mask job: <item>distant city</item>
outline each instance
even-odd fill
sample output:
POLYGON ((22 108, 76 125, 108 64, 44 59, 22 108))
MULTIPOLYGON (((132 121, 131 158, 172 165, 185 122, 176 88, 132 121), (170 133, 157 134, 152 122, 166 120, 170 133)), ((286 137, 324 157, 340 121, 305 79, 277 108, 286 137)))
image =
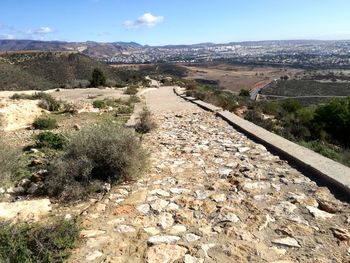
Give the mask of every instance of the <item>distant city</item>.
POLYGON ((21 40, 0 40, 0 52, 19 51, 60 51, 79 52, 104 62, 118 64, 155 63, 163 63, 167 62, 180 63, 195 63, 222 62, 236 64, 252 65, 285 66, 309 69, 328 69, 333 68, 346 69, 350 69, 350 40, 334 41, 302 40, 269 41, 247 42, 235 42, 224 44, 205 43, 192 45, 145 46, 132 42, 96 43, 98 42, 72 42, 21 40))
POLYGON ((222 44, 203 44, 187 46, 144 47, 126 51, 113 57, 103 58, 104 62, 115 63, 148 63, 171 62, 189 62, 196 63, 222 61, 230 63, 247 64, 280 65, 304 68, 350 68, 350 41, 264 41, 262 42, 249 42, 222 44))

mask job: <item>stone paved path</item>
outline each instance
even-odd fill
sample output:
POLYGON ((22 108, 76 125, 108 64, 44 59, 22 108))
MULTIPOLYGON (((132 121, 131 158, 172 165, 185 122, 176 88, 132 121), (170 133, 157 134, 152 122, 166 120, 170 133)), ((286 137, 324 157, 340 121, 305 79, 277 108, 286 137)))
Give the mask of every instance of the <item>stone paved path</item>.
POLYGON ((320 188, 316 184, 283 161, 270 153, 262 146, 253 142, 213 115, 174 98, 170 88, 161 88, 160 90, 148 93, 146 97, 148 105, 155 113, 158 129, 145 136, 145 145, 151 152, 151 167, 149 173, 138 181, 114 187, 105 199, 89 210, 84 217, 82 234, 84 237, 68 262, 109 262, 113 263, 130 262, 183 262, 187 263, 216 262, 273 262, 277 263, 304 262, 350 262, 349 240, 350 212, 349 205, 336 200, 327 188, 320 188))

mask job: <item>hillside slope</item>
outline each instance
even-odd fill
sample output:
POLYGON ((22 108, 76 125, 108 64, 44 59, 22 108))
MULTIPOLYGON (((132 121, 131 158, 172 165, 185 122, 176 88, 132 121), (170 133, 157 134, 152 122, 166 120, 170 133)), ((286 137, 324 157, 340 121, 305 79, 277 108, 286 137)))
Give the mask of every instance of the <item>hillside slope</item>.
POLYGON ((0 55, 0 90, 24 90, 28 89, 43 90, 55 88, 62 86, 71 87, 77 87, 87 85, 88 81, 91 77, 93 69, 97 68, 101 69, 110 83, 121 85, 131 79, 133 80, 138 79, 137 72, 118 69, 113 68, 105 64, 99 62, 87 56, 80 53, 66 52, 17 52, 13 53, 4 53, 0 55))
POLYGON ((142 48, 143 46, 137 43, 133 42, 124 42, 104 43, 100 43, 91 41, 83 42, 75 42, 53 41, 26 40, 0 40, 0 52, 19 51, 52 51, 56 52, 61 51, 71 51, 80 52, 86 55, 91 56, 95 58, 102 58, 110 56, 114 56, 120 54, 124 52, 128 52, 133 50, 142 48))

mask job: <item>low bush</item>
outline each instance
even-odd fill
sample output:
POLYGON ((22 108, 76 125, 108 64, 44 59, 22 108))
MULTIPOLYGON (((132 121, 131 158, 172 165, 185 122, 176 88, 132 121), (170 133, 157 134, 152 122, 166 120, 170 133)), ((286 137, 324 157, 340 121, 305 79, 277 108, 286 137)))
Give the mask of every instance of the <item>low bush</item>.
POLYGON ((36 135, 36 146, 37 148, 41 148, 45 147, 54 149, 59 150, 63 149, 64 146, 67 140, 66 141, 66 137, 61 134, 56 134, 49 131, 46 131, 36 135))
POLYGON ((282 108, 288 113, 292 113, 296 112, 302 108, 301 104, 297 101, 293 99, 285 99, 287 100, 282 100, 281 103, 280 102, 282 108))
POLYGON ((117 109, 117 113, 122 114, 128 114, 132 112, 134 104, 140 101, 140 99, 136 96, 132 95, 128 100, 117 99, 113 99, 97 100, 93 101, 93 104, 94 108, 104 109, 105 108, 110 107, 115 108, 117 109))
POLYGON ((34 99, 32 98, 33 96, 33 95, 21 93, 22 94, 16 93, 14 93, 10 98, 10 99, 14 100, 29 99, 34 99))
POLYGON ((56 220, 56 221, 47 225, 22 223, 12 224, 8 222, 0 223, 0 262, 24 262, 28 263, 43 262, 63 262, 69 256, 69 252, 73 247, 79 233, 79 230, 77 222, 73 220, 56 220))
POLYGON ((16 149, 10 146, 4 142, 0 140, 1 147, 0 148, 0 185, 4 186, 13 181, 13 177, 19 166, 18 161, 19 163, 20 152, 16 149))
POLYGON ((155 128, 155 124, 153 120, 152 121, 151 113, 148 109, 144 108, 142 112, 140 114, 140 121, 136 124, 135 129, 137 133, 144 134, 150 132, 151 130, 155 128))
POLYGON ((114 80, 112 79, 107 79, 106 82, 106 86, 111 87, 115 87, 117 84, 118 83, 114 80))
POLYGON ((72 86, 75 88, 88 88, 90 85, 90 81, 85 79, 77 79, 72 82, 72 86))
POLYGON ((42 108, 49 111, 56 111, 60 110, 61 106, 62 103, 54 98, 53 96, 47 93, 43 92, 37 92, 33 94, 20 94, 16 93, 11 96, 10 98, 16 100, 24 99, 31 100, 41 100, 39 104, 37 105, 42 108))
POLYGON ((140 98, 138 96, 132 95, 131 95, 128 100, 128 104, 137 103, 141 102, 140 101, 140 98))
POLYGON ((274 122, 270 119, 264 119, 263 115, 259 112, 254 110, 250 110, 245 113, 245 117, 244 118, 249 121, 266 129, 272 132, 273 131, 275 130, 275 126, 274 122))
POLYGON ((38 118, 33 122, 33 126, 35 129, 46 130, 54 129, 58 127, 56 119, 50 118, 38 118))
POLYGON ((137 94, 138 90, 138 87, 136 86, 128 86, 126 90, 125 89, 125 94, 132 95, 133 95, 137 94))
POLYGON ((93 102, 93 107, 96 108, 101 109, 106 108, 106 105, 105 101, 101 100, 96 100, 94 101, 93 102))
POLYGON ((338 151, 333 147, 321 141, 311 141, 307 142, 301 141, 300 144, 314 151, 319 153, 324 156, 337 161, 340 162, 341 162, 342 158, 338 151))
POLYGON ((134 108, 133 105, 127 106, 129 105, 123 105, 119 106, 116 110, 116 115, 121 114, 130 114, 132 113, 134 108))
POLYGON ((77 114, 78 112, 78 106, 73 103, 68 102, 64 102, 63 105, 63 109, 62 113, 64 113, 77 114))
POLYGON ((57 197, 63 201, 70 201, 86 197, 95 189, 102 189, 94 186, 99 183, 116 183, 127 180, 131 180, 139 176, 145 167, 146 163, 146 154, 136 136, 124 129, 119 127, 112 123, 101 123, 103 124, 86 127, 74 135, 72 137, 67 144, 63 156, 55 160, 50 164, 49 173, 45 178, 44 187, 46 193, 50 196, 57 197))
POLYGON ((47 93, 42 92, 40 93, 36 93, 33 95, 33 99, 40 99, 41 101, 39 104, 40 107, 49 111, 59 111, 61 107, 61 102, 57 100, 49 94, 47 93))
POLYGON ((250 97, 250 93, 249 90, 241 89, 239 93, 239 96, 246 97, 250 97))

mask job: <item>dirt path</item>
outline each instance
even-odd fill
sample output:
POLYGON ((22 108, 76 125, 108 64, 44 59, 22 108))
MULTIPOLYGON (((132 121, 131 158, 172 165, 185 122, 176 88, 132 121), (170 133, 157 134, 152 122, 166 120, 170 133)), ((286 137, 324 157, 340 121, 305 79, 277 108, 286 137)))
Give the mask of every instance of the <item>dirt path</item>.
POLYGON ((151 91, 144 94, 148 108, 155 114, 157 115, 164 112, 174 112, 188 110, 198 110, 198 107, 192 104, 187 102, 175 95, 173 91, 173 87, 162 87, 157 90, 151 91))
POLYGON ((130 262, 183 262, 187 263, 206 262, 285 262, 349 262, 349 239, 350 209, 349 205, 336 200, 326 188, 320 188, 312 181, 266 150, 262 145, 256 144, 212 114, 200 110, 176 97, 168 87, 145 94, 148 106, 153 112, 159 127, 145 138, 145 145, 151 152, 151 169, 147 175, 135 182, 114 187, 105 199, 86 212, 83 221, 83 240, 68 262, 109 262, 113 263, 130 262))

